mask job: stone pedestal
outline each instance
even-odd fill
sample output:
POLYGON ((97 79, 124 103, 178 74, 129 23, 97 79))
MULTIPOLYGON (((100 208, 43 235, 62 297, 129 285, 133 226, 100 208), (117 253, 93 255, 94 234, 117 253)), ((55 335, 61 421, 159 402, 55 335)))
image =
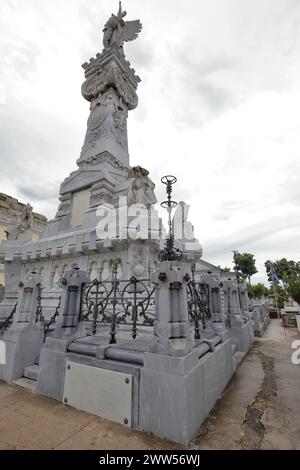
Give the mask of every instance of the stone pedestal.
POLYGON ((61 281, 63 287, 59 314, 55 330, 52 336, 56 339, 64 339, 69 337, 75 333, 78 326, 80 318, 79 317, 81 309, 81 301, 82 287, 83 283, 90 282, 86 272, 82 271, 75 267, 72 271, 67 271, 61 281))
POLYGON ((19 292, 20 292, 19 283, 21 279, 21 274, 22 268, 21 259, 13 261, 6 261, 4 267, 5 265, 5 276, 6 284, 5 288, 4 297, 0 306, 0 320, 7 318, 11 313, 18 300, 19 292))
POLYGON ((262 336, 268 324, 270 319, 268 305, 267 301, 262 300, 260 301, 253 301, 252 304, 252 314, 254 326, 254 332, 255 336, 262 336))
POLYGON ((151 432, 161 437, 165 437, 181 444, 188 444, 192 439, 202 423, 216 402, 232 376, 233 371, 232 344, 230 340, 218 345, 213 352, 208 352, 202 356, 200 352, 200 346, 193 351, 182 357, 145 353, 144 367, 141 371, 140 382, 140 396, 139 427, 146 432, 151 432))
POLYGON ((185 277, 187 273, 181 263, 173 262, 162 262, 158 267, 152 278, 156 285, 156 307, 154 327, 154 335, 151 347, 151 352, 172 356, 184 356, 192 351, 192 344, 190 334, 190 328, 188 314, 187 290, 185 277))
POLYGON ((233 344, 234 344, 239 352, 247 352, 251 349, 254 339, 253 320, 242 315, 237 280, 236 275, 230 275, 224 274, 222 277, 222 294, 225 311, 227 311, 230 324, 230 331, 233 344))
POLYGON ((64 339, 58 339, 48 338, 40 353, 39 367, 39 372, 35 391, 40 394, 58 400, 63 400, 63 394, 65 374, 65 367, 67 359, 67 348, 70 340, 64 339))
POLYGON ((140 427, 144 430, 186 445, 192 438, 230 379, 233 373, 232 344, 230 338, 221 343, 219 338, 216 345, 205 339, 194 347, 192 343, 188 312, 187 287, 187 264, 176 262, 164 262, 159 264, 158 268, 153 277, 156 287, 156 313, 153 340, 149 352, 144 352, 144 366, 141 370, 140 387, 140 427))
POLYGON ((12 381, 22 377, 25 368, 36 363, 43 343, 44 336, 42 331, 40 325, 35 323, 35 318, 38 304, 39 288, 39 278, 37 274, 29 275, 21 289, 17 310, 12 325, 2 338, 6 346, 6 364, 0 367, 0 378, 8 381, 12 381))

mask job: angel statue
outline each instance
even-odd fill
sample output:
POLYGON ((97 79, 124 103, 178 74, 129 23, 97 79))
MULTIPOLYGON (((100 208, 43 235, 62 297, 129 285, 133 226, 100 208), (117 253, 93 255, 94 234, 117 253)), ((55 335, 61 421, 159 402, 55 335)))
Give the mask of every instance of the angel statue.
POLYGON ((127 15, 127 11, 122 11, 122 5, 119 1, 119 10, 117 15, 112 14, 111 16, 105 25, 103 32, 104 34, 103 41, 104 49, 116 44, 117 47, 122 47, 124 43, 130 41, 135 40, 138 36, 142 29, 142 25, 140 20, 126 21, 125 22, 123 18, 127 15))

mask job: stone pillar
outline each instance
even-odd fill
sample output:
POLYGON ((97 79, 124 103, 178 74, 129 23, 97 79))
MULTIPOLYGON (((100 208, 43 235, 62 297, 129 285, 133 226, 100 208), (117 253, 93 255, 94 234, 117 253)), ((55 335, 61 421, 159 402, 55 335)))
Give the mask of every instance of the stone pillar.
POLYGON ((209 288, 210 296, 210 308, 213 322, 221 322, 225 323, 226 318, 224 314, 221 296, 220 279, 218 274, 206 274, 200 276, 200 282, 208 284, 209 288))
POLYGON ((242 322, 241 317, 241 313, 239 297, 237 285, 235 278, 229 277, 223 278, 222 279, 222 288, 223 292, 224 304, 225 308, 230 316, 230 321, 236 321, 240 324, 242 322))
POLYGON ((0 320, 9 317, 14 307, 17 302, 20 290, 19 288, 19 284, 21 277, 21 269, 22 267, 20 259, 15 259, 11 261, 6 261, 4 265, 5 275, 5 291, 4 298, 0 306, 0 320))
POLYGON ((252 315, 254 326, 254 332, 255 336, 262 336, 265 329, 269 321, 269 316, 268 305, 266 301, 262 300, 255 300, 257 301, 253 301, 252 306, 253 310, 252 315))
POLYGON ((156 285, 156 312, 154 326, 154 335, 151 347, 151 352, 170 356, 184 356, 192 351, 192 346, 188 313, 187 291, 186 282, 186 271, 183 270, 183 265, 176 262, 164 262, 159 265, 158 269, 154 274, 152 278, 156 285))
POLYGON ((209 288, 210 302, 211 320, 210 324, 222 339, 224 341, 230 337, 228 329, 229 329, 229 322, 224 310, 224 302, 222 302, 222 298, 220 282, 220 276, 217 274, 205 274, 200 276, 200 282, 208 284, 209 288))
POLYGON ((28 275, 24 283, 20 282, 21 293, 20 293, 18 305, 14 321, 14 323, 25 324, 30 322, 34 323, 36 318, 36 313, 38 305, 38 298, 40 294, 40 276, 35 272, 28 275))
POLYGON ((207 341, 193 345, 191 338, 192 332, 190 328, 188 315, 187 282, 187 274, 190 269, 186 264, 177 262, 162 262, 152 277, 156 285, 156 314, 153 339, 149 352, 144 352, 144 366, 140 372, 140 392, 139 427, 145 431, 150 432, 162 437, 166 437, 180 443, 186 444, 190 441, 232 376, 233 368, 231 339, 220 343, 212 350, 207 341))
POLYGON ((224 276, 222 278, 222 288, 225 301, 225 305, 229 315, 231 336, 233 344, 235 344, 238 350, 242 352, 247 352, 252 345, 254 338, 253 322, 247 318, 242 316, 237 281, 235 276, 224 276))
POLYGON ((105 152, 114 156, 121 162, 129 167, 128 143, 127 138, 127 125, 128 111, 135 109, 138 104, 138 98, 136 92, 140 79, 132 68, 119 48, 115 46, 111 46, 99 54, 88 63, 83 64, 86 79, 82 86, 82 94, 85 99, 91 103, 90 109, 91 111, 87 124, 87 130, 85 140, 78 163, 79 167, 87 161, 96 157, 105 152))
POLYGON ((236 279, 230 279, 231 283, 231 287, 230 291, 231 297, 231 311, 233 315, 241 315, 241 308, 239 294, 238 288, 237 281, 236 279))
POLYGON ((91 282, 86 272, 74 267, 71 271, 67 271, 61 281, 63 290, 62 293, 60 309, 56 327, 52 337, 48 337, 40 355, 40 368, 36 388, 36 392, 58 400, 62 400, 65 374, 65 368, 67 357, 68 346, 71 341, 77 337, 84 336, 87 332, 81 331, 80 326, 81 296, 83 283, 91 282))
POLYGON ((35 364, 38 359, 43 342, 43 334, 40 324, 35 323, 36 313, 38 305, 38 297, 40 294, 40 281, 39 277, 36 273, 32 273, 25 279, 24 283, 20 283, 21 292, 19 296, 18 306, 14 317, 12 326, 6 331, 2 338, 6 346, 6 364, 0 367, 0 378, 10 382, 23 376, 24 369, 35 364))
POLYGON ((251 315, 249 311, 248 303, 249 303, 247 292, 247 289, 245 281, 243 280, 238 279, 238 291, 240 300, 241 308, 241 312, 242 316, 246 318, 247 320, 252 319, 251 315))
POLYGON ((63 287, 62 293, 60 309, 56 327, 53 336, 56 339, 63 339, 69 337, 74 334, 79 324, 81 307, 81 295, 83 283, 90 282, 90 280, 86 272, 74 267, 71 271, 67 271, 61 281, 62 289, 63 287))

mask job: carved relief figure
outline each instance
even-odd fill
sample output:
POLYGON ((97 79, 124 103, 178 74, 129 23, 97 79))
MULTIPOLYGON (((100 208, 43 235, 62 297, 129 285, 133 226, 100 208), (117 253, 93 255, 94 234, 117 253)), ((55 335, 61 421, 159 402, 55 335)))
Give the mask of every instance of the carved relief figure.
POLYGON ((97 140, 104 138, 110 138, 115 141, 117 141, 127 152, 127 115, 128 113, 126 105, 118 98, 114 90, 111 87, 106 93, 93 100, 91 106, 91 113, 87 123, 87 130, 85 140, 81 153, 82 157, 89 149, 93 149, 96 145, 97 140))
POLYGON ((89 271, 89 275, 91 280, 92 281, 96 279, 98 279, 99 270, 98 269, 97 263, 94 260, 90 265, 89 271))
POLYGON ((139 249, 135 255, 132 263, 132 267, 134 276, 138 277, 142 277, 144 276, 146 271, 145 264, 144 254, 142 249, 139 249))
POLYGON ((30 229, 32 224, 33 218, 33 207, 29 204, 27 204, 24 208, 22 216, 21 224, 24 229, 30 229))
POLYGON ((130 206, 134 204, 141 204, 148 208, 149 208, 158 201, 154 193, 155 185, 152 181, 148 176, 149 172, 141 167, 137 166, 130 169, 128 177, 132 179, 129 188, 127 198, 128 196, 128 205, 130 206))
POLYGON ((106 260, 105 260, 102 265, 102 281, 106 281, 110 280, 111 276, 111 274, 110 263, 106 260))
POLYGON ((28 204, 24 207, 20 222, 17 224, 12 224, 8 226, 5 232, 8 240, 17 240, 20 234, 24 233, 25 231, 30 230, 32 225, 33 219, 33 210, 32 205, 28 204))
POLYGON ((125 142, 127 147, 127 112, 126 110, 125 112, 123 107, 119 105, 117 105, 113 114, 113 125, 112 130, 116 140, 120 145, 124 145, 124 141, 125 142))

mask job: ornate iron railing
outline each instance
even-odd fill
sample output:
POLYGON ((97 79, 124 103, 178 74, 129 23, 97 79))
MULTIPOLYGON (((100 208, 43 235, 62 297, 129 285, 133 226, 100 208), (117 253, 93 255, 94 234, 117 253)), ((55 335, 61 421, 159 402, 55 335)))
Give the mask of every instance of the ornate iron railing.
POLYGON ((91 334, 96 335, 99 324, 105 324, 110 325, 110 344, 116 343, 117 326, 122 324, 131 326, 131 334, 134 340, 137 336, 138 326, 153 326, 154 322, 155 288, 154 284, 148 279, 140 280, 134 277, 129 280, 117 280, 115 275, 114 281, 100 281, 96 280, 83 286, 80 319, 82 321, 87 321, 91 322, 91 334))
POLYGON ((42 323, 44 320, 42 309, 42 288, 40 282, 37 286, 38 289, 37 302, 36 318, 35 322, 38 323, 38 322, 42 323))
POLYGON ((45 320, 45 317, 43 312, 42 299, 42 288, 40 284, 39 283, 38 287, 37 306, 35 323, 40 323, 42 331, 43 331, 44 335, 44 342, 45 342, 48 335, 50 333, 55 329, 51 328, 56 322, 56 320, 59 314, 59 312, 61 301, 61 297, 59 297, 58 304, 55 309, 54 313, 48 321, 45 320))
POLYGON ((194 323, 195 339, 201 339, 201 327, 204 331, 207 323, 211 318, 210 303, 210 289, 208 284, 204 283, 197 282, 193 279, 189 278, 187 283, 188 297, 188 304, 189 316, 192 323, 194 323))
POLYGON ((231 305, 231 290, 229 286, 227 289, 227 310, 226 308, 227 316, 227 320, 229 328, 231 327, 231 316, 232 312, 231 305))
POLYGON ((17 308, 17 302, 13 308, 12 312, 10 314, 4 321, 0 323, 0 334, 2 334, 9 329, 13 322, 13 318, 17 308))
POLYGON ((61 302, 61 296, 59 299, 59 302, 56 308, 54 313, 50 319, 49 321, 43 323, 44 341, 45 342, 47 338, 48 334, 54 331, 54 328, 50 328, 56 323, 56 319, 59 315, 59 311, 61 302))
MULTIPOLYGON (((131 327, 131 337, 136 340, 139 326, 153 326, 155 317, 155 285, 148 279, 140 280, 134 277, 129 280, 125 280, 101 281, 95 280, 91 283, 88 283, 83 286, 82 293, 80 321, 85 321, 91 323, 90 330, 92 336, 96 334, 100 325, 104 325, 109 326, 110 344, 115 344, 118 326, 123 324, 131 327)), ((196 282, 187 277, 188 282, 187 284, 188 306, 190 323, 194 325, 195 335, 195 339, 200 339, 201 335, 201 329, 205 329, 208 321, 211 317, 210 306, 210 296, 209 285, 204 283, 196 282)))

